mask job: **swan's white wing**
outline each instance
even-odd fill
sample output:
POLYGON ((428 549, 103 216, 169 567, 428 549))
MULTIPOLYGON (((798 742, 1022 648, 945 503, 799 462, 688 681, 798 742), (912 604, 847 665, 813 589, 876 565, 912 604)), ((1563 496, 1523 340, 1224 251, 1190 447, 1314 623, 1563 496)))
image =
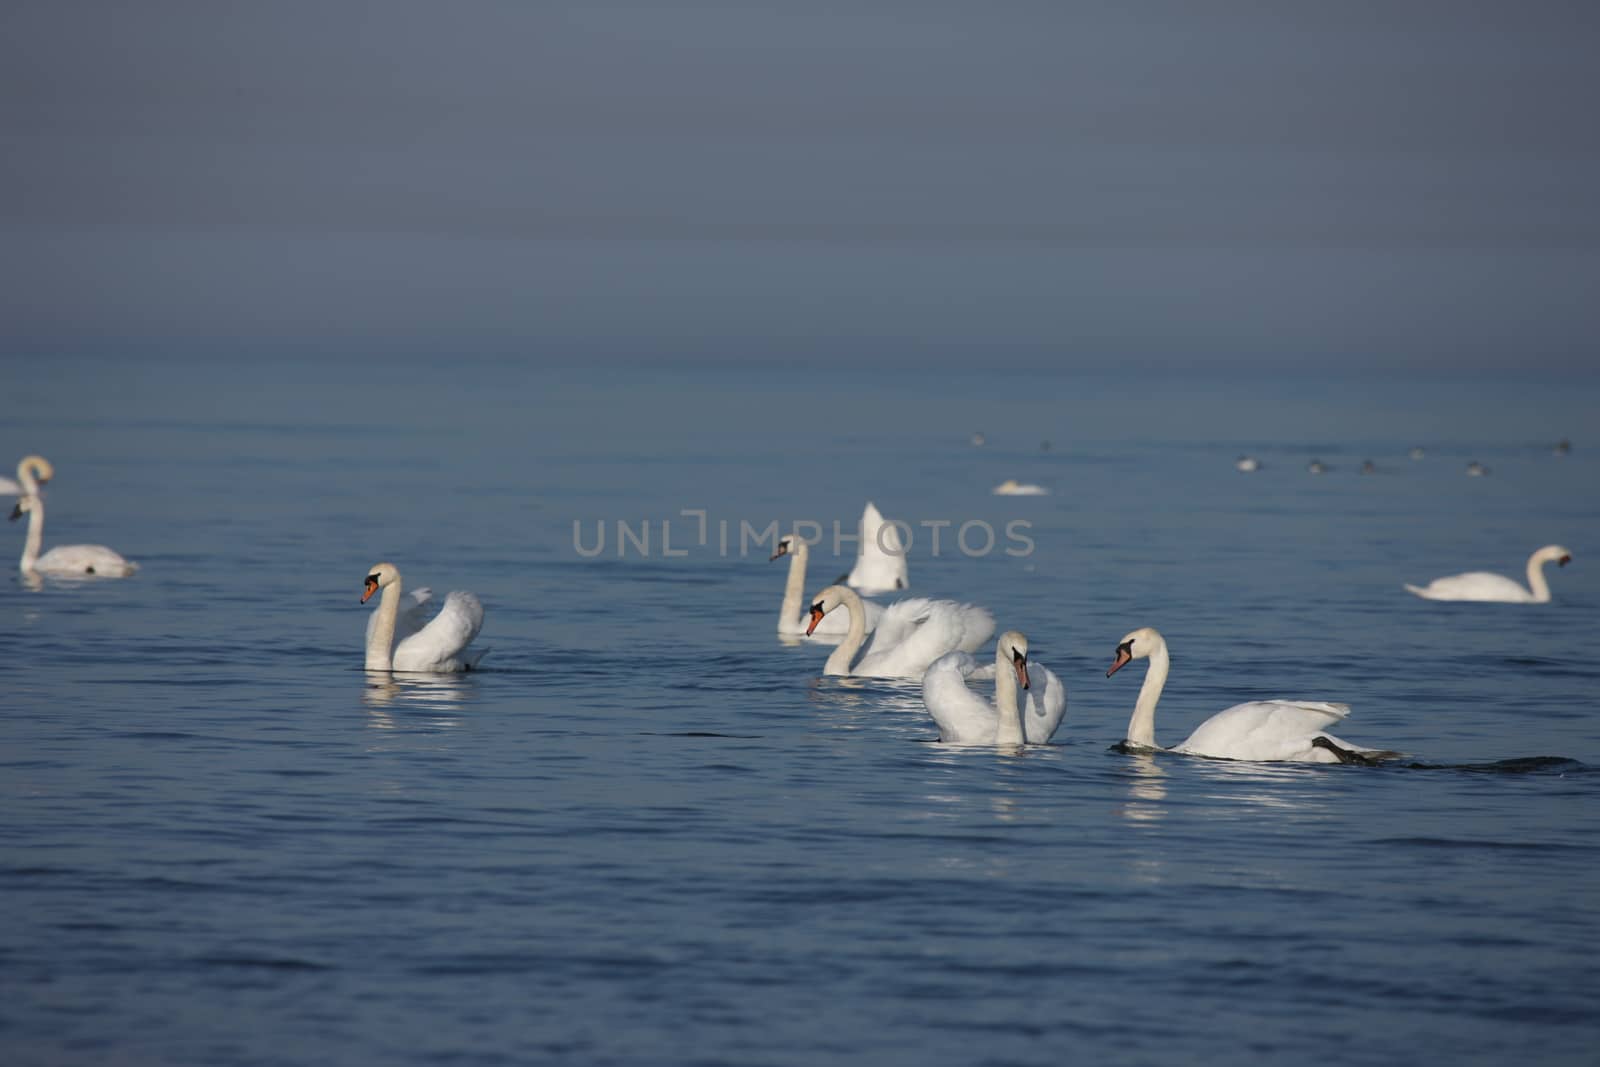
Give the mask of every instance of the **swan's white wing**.
POLYGON ((38 557, 34 565, 35 570, 42 573, 65 575, 69 574, 120 577, 128 576, 138 570, 138 564, 128 561, 115 551, 100 545, 65 545, 55 547, 38 557))
POLYGON ((1349 714, 1349 705, 1336 703, 1280 700, 1268 700, 1242 703, 1223 710, 1204 722, 1175 750, 1220 758, 1256 761, 1309 760, 1320 762, 1337 762, 1337 756, 1313 745, 1313 740, 1349 714))
MULTIPOLYGON (((426 607, 432 600, 431 588, 423 587, 404 594, 397 614, 394 641, 398 643, 413 635, 424 627, 426 619, 426 607)), ((369 612, 366 637, 369 643, 378 612, 374 610, 369 612)))
POLYGON ((964 651, 973 652, 987 644, 995 629, 995 624, 992 614, 988 609, 972 604, 958 604, 961 634, 956 647, 964 651))
POLYGON ((1425 599, 1448 601, 1479 601, 1525 603, 1532 600, 1531 592, 1511 578, 1487 572, 1471 572, 1437 579, 1424 587, 1406 586, 1408 590, 1425 599))
MULTIPOLYGON (((950 651, 962 650, 963 641, 972 631, 971 606, 944 600, 937 601, 913 600, 891 605, 885 612, 870 646, 852 673, 864 676, 891 677, 918 677, 939 657, 950 651), (902 604, 919 604, 917 611, 897 612, 902 604), (900 639, 891 643, 890 637, 900 639)), ((992 633, 992 618, 988 629, 992 633)))
POLYGON ((923 674, 922 683, 924 704, 939 730, 941 742, 953 744, 993 744, 997 733, 998 716, 993 704, 969 690, 966 680, 986 673, 992 679, 994 667, 979 668, 971 655, 957 651, 940 656, 923 674))
POLYGON ((1067 703, 1066 689, 1057 676, 1041 663, 1030 659, 1028 666, 1030 689, 1025 693, 1024 714, 1024 735, 1028 744, 1043 744, 1048 742, 1058 728, 1064 716, 1067 703))
POLYGON ((23 491, 21 486, 12 479, 4 477, 0 477, 0 495, 4 495, 21 496, 23 491))
POLYGON ((907 589, 909 584, 906 555, 897 528, 891 525, 887 526, 883 517, 870 500, 865 507, 860 526, 860 540, 857 561, 845 580, 848 585, 864 593, 883 593, 907 589))
POLYGON ((460 655, 481 630, 484 618, 484 610, 478 598, 470 592, 452 591, 447 595, 438 615, 417 632, 396 645, 393 656, 393 668, 400 671, 457 671, 465 668, 460 655))
MULTIPOLYGON (((934 609, 935 601, 928 598, 908 598, 893 603, 882 611, 872 641, 866 646, 865 655, 890 649, 902 643, 925 622, 934 609)), ((845 614, 839 612, 829 614, 845 614)))

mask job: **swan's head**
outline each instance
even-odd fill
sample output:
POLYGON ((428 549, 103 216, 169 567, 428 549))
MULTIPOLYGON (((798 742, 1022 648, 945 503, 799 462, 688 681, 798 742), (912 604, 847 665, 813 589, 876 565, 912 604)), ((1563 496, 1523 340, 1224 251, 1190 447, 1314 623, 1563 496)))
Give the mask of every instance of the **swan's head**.
POLYGON ((35 498, 32 495, 24 493, 17 501, 9 517, 9 521, 16 521, 33 510, 34 502, 35 498))
POLYGON ((1133 660, 1150 656, 1159 648, 1165 648, 1165 643, 1161 634, 1153 628, 1145 627, 1133 631, 1125 635, 1116 648, 1114 660, 1106 672, 1107 678, 1133 660))
POLYGON ((804 538, 794 535, 779 537, 775 551, 769 559, 769 563, 784 556, 792 554, 799 555, 805 551, 807 543, 804 538))
POLYGON ((1572 555, 1569 550, 1559 545, 1549 545, 1542 548, 1535 554, 1540 563, 1552 561, 1556 562, 1559 566, 1564 566, 1571 561, 1572 555))
POLYGON ((1003 659, 1010 662, 1017 675, 1019 685, 1025 690, 1031 688, 1027 668, 1028 643, 1025 635, 1017 631, 1008 631, 1000 637, 997 647, 997 659, 1003 659))
POLYGON ((400 575, 397 569, 391 563, 381 562, 371 567, 365 581, 361 602, 365 603, 375 592, 392 584, 399 580, 400 575))
POLYGON ((48 460, 38 454, 30 454, 19 461, 17 469, 20 477, 25 477, 24 472, 30 472, 39 485, 47 484, 54 475, 53 466, 48 460))
POLYGON ((810 618, 805 635, 810 636, 826 614, 845 603, 850 591, 845 587, 836 585, 825 588, 814 598, 809 610, 810 618))

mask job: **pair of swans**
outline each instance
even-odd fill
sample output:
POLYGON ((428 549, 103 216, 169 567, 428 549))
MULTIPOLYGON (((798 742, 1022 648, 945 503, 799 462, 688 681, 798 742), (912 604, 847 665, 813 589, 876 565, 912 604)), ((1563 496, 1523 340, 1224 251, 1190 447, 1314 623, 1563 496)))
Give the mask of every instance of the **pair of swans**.
MULTIPOLYGON (((1261 762, 1301 762, 1334 763, 1367 762, 1398 755, 1352 745, 1325 731, 1348 716, 1349 706, 1341 703, 1282 700, 1249 701, 1229 707, 1207 719, 1182 742, 1167 751, 1214 758, 1261 762)), ((1135 659, 1149 658, 1150 664, 1129 723, 1125 744, 1136 749, 1159 749, 1154 733, 1155 710, 1168 676, 1170 661, 1164 637, 1154 628, 1143 628, 1127 633, 1117 647, 1107 678, 1135 659)))
POLYGON ((473 669, 488 651, 467 649, 483 627, 484 609, 475 594, 459 590, 448 593, 437 615, 430 621, 426 621, 426 608, 432 598, 431 590, 422 587, 405 596, 399 570, 388 562, 373 565, 366 577, 360 603, 365 603, 376 591, 383 590, 378 607, 369 617, 366 635, 365 670, 373 671, 455 673, 473 669))
MULTIPOLYGON (((803 537, 792 535, 780 538, 769 562, 787 556, 790 561, 778 624, 778 634, 793 637, 810 635, 827 638, 838 638, 844 636, 848 629, 849 619, 844 615, 834 615, 827 617, 818 625, 808 630, 809 614, 803 607, 809 556, 809 544, 803 537)), ((868 633, 874 630, 884 610, 883 605, 863 599, 864 627, 868 633)))
POLYGON ((1029 661, 1027 637, 1019 631, 1007 631, 997 641, 994 665, 979 667, 974 657, 960 650, 942 655, 922 674, 923 703, 939 729, 939 740, 946 744, 1011 746, 1047 743, 1061 723, 1067 704, 1066 690, 1057 677, 1041 663, 1029 661), (991 678, 996 692, 992 703, 972 692, 966 682, 991 678), (1025 701, 1019 701, 1019 688, 1026 693, 1025 701))
POLYGON ((882 608, 871 643, 863 650, 866 639, 866 608, 860 596, 846 585, 833 585, 822 590, 811 603, 807 635, 813 634, 830 613, 843 606, 847 615, 846 635, 824 664, 824 675, 897 678, 920 677, 936 659, 952 651, 971 652, 981 647, 994 631, 994 617, 984 608, 953 601, 911 597, 882 608))
MULTIPOLYGON (((859 542, 856 563, 843 581, 865 595, 903 590, 909 586, 906 554, 897 528, 886 521, 873 502, 869 501, 865 506, 859 526, 859 542)), ((844 616, 835 616, 814 627, 803 607, 810 543, 796 534, 779 538, 770 562, 788 555, 790 563, 778 624, 778 633, 788 636, 842 637, 849 629, 844 616)), ((884 608, 873 601, 863 601, 864 623, 867 633, 875 630, 884 608)))
POLYGON ((19 568, 24 575, 37 574, 108 577, 125 577, 134 573, 139 567, 107 547, 100 545, 62 545, 40 554, 44 518, 44 501, 39 489, 54 476, 53 466, 41 455, 28 455, 18 463, 16 483, 0 478, 0 492, 12 493, 20 497, 10 516, 12 522, 27 514, 29 521, 19 568))
POLYGON ((1526 569, 1528 588, 1523 587, 1510 578, 1487 572, 1471 572, 1440 578, 1422 587, 1406 584, 1404 588, 1421 598, 1440 601, 1461 601, 1519 603, 1548 603, 1552 598, 1543 571, 1545 565, 1552 561, 1563 567, 1572 559, 1570 551, 1559 545, 1547 545, 1535 551, 1529 558, 1526 569))

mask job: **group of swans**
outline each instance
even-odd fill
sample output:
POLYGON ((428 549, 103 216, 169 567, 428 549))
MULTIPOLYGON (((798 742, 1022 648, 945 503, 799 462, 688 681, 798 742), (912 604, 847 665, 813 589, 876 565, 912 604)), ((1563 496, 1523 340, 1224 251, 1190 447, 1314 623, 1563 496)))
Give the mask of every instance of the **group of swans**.
POLYGON ((134 573, 139 567, 111 549, 101 545, 62 545, 40 553, 44 521, 44 503, 41 489, 54 475, 53 465, 41 455, 27 455, 17 465, 17 482, 0 478, 0 491, 19 498, 9 518, 14 521, 27 514, 29 522, 18 569, 25 575, 42 574, 68 576, 124 577, 134 573))

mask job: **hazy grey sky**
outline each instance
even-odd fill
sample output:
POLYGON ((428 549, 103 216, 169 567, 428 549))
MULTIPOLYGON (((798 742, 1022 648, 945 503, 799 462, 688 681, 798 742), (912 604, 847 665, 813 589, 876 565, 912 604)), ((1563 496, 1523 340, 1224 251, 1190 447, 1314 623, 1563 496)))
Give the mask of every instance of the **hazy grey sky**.
POLYGON ((816 2, 435 2, 7 1, 0 32, 0 357, 40 351, 267 352, 744 360, 1157 363, 1204 359, 1232 362, 1593 367, 1600 361, 1600 7, 1576 3, 816 2))

